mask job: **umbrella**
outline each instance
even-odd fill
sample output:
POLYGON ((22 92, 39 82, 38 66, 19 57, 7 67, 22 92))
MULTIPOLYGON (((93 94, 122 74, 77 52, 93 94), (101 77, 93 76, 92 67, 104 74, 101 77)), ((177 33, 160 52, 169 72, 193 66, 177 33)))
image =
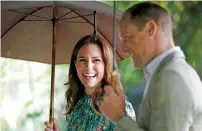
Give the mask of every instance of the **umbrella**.
MULTIPOLYGON (((30 1, 23 2, 19 1, 1 1, 2 23, 1 35, 2 41, 2 57, 19 59, 24 60, 40 62, 45 63, 52 63, 51 55, 52 43, 52 32, 53 22, 55 21, 56 32, 56 36, 55 40, 57 48, 56 49, 56 54, 55 64, 64 64, 69 62, 74 45, 80 38, 87 34, 92 34, 94 31, 94 11, 97 11, 96 15, 97 31, 100 35, 104 38, 112 45, 113 37, 113 8, 102 3, 93 1, 58 1, 52 2, 34 1, 36 2, 30 1), (53 9, 55 10, 53 14, 53 9), (55 18, 52 16, 55 15, 55 18)), ((121 51, 121 43, 119 38, 117 38, 117 60, 121 60, 125 59, 129 55, 121 51)), ((122 16, 122 11, 117 10, 116 16, 117 20, 122 16)))
MULTIPOLYGON (((51 92, 50 113, 49 122, 53 116, 54 84, 55 64, 62 64, 69 63, 72 51, 74 46, 79 39, 85 35, 95 33, 99 34, 102 37, 111 45, 113 40, 113 8, 107 5, 100 2, 92 1, 45 1, 1 1, 1 11, 2 27, 1 31, 2 45, 1 56, 7 58, 11 58, 52 64, 51 85, 51 92)), ((119 37, 116 37, 116 42, 117 46, 116 53, 116 60, 122 60, 128 57, 130 55, 126 52, 123 52, 121 43, 119 37)), ((118 21, 122 14, 122 12, 117 9, 116 14, 116 21, 118 21)))

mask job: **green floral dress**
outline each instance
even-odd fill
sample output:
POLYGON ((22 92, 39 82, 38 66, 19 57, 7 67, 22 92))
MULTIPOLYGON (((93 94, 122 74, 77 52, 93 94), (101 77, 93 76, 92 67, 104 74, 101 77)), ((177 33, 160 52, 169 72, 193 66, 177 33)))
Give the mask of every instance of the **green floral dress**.
MULTIPOLYGON (((101 115, 98 115, 94 110, 92 106, 92 101, 90 97, 88 96, 83 97, 85 98, 80 99, 74 108, 70 116, 67 116, 67 131, 113 131, 115 130, 115 126, 110 120, 105 117, 101 115)), ((135 113, 131 104, 132 103, 130 103, 126 101, 126 110, 127 114, 135 119, 135 113)))

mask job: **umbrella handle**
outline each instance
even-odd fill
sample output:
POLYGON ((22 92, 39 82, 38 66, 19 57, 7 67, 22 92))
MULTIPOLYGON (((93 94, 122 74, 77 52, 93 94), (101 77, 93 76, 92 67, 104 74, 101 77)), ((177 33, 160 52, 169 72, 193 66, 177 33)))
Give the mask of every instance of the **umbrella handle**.
MULTIPOLYGON (((51 110, 49 115, 49 123, 52 125, 53 124, 52 118, 53 119, 53 116, 52 113, 53 111, 50 109, 51 110)), ((51 108, 51 107, 50 107, 51 108)))
POLYGON ((117 86, 116 88, 117 82, 117 72, 115 71, 113 71, 111 75, 111 86, 116 93, 117 91, 117 86))

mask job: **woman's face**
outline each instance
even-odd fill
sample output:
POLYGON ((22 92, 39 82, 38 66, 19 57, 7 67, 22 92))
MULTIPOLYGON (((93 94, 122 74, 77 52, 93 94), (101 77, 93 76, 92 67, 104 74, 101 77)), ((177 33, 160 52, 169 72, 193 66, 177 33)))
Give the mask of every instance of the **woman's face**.
POLYGON ((80 80, 85 87, 85 90, 87 94, 92 94, 95 88, 96 87, 100 86, 104 76, 104 71, 105 65, 102 57, 102 53, 100 48, 98 45, 90 43, 89 43, 82 46, 77 55, 77 60, 76 58, 75 64, 78 76, 80 80))

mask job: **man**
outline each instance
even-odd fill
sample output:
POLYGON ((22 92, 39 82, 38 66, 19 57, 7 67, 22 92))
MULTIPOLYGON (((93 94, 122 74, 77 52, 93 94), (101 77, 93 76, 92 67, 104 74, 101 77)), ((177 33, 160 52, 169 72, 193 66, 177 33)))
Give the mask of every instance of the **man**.
POLYGON ((174 45, 172 31, 172 23, 170 15, 165 9, 158 5, 150 2, 144 2, 133 6, 125 12, 120 22, 119 29, 120 37, 122 38, 123 44, 127 46, 129 50, 133 52, 133 59, 135 67, 144 70, 144 75, 147 83, 139 110, 139 115, 136 122, 125 114, 125 97, 123 91, 114 92, 110 86, 105 86, 105 95, 103 100, 99 107, 103 114, 106 116, 117 125, 117 130, 124 131, 202 131, 202 84, 199 77, 192 67, 187 64, 185 57, 180 48, 174 45))

